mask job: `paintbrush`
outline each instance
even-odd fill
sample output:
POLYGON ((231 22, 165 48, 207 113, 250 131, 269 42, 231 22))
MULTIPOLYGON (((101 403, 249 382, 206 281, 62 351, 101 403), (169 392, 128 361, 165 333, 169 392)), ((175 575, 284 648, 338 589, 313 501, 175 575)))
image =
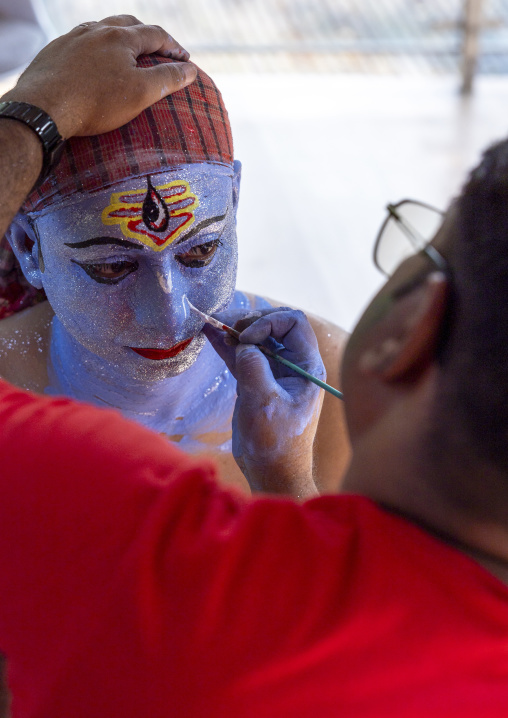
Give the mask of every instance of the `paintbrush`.
MULTIPOLYGON (((278 361, 294 371, 340 399, 344 399, 343 393, 311 374, 292 362, 282 357, 278 354, 263 346, 264 345, 254 344, 264 355, 278 361)), ((186 300, 193 311, 199 315, 204 322, 227 333, 231 336, 238 340, 241 333, 216 319, 202 312, 192 305, 188 299, 186 300)))

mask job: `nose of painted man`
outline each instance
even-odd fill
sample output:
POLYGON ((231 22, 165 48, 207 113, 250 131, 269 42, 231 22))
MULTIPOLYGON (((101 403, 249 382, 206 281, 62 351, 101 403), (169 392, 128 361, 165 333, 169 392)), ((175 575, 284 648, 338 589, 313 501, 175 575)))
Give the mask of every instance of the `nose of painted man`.
POLYGON ((134 301, 134 312, 137 323, 144 329, 154 334, 154 338, 179 341, 183 338, 179 334, 184 326, 189 313, 185 298, 186 294, 186 287, 180 272, 173 266, 175 260, 169 261, 165 258, 160 261, 155 262, 148 271, 144 281, 139 283, 134 301))

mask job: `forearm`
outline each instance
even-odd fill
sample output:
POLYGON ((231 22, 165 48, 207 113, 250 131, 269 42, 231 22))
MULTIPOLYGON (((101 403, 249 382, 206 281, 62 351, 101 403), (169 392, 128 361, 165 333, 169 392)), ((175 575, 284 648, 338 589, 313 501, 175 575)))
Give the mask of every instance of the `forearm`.
POLYGON ((2 199, 0 206, 0 236, 4 235, 14 217, 39 176, 42 165, 42 145, 35 133, 29 128, 16 120, 0 118, 0 152, 2 172, 0 174, 0 195, 2 199))

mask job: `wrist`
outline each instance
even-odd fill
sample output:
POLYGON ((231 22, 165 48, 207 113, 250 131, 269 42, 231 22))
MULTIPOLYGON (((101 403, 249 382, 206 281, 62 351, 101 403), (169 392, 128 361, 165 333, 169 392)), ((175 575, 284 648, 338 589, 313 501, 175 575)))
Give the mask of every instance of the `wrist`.
POLYGON ((0 105, 0 118, 16 124, 21 124, 30 130, 40 143, 42 154, 42 167, 37 182, 43 181, 57 164, 63 151, 64 141, 53 119, 41 108, 33 104, 16 100, 1 100, 0 105))
POLYGON ((0 140, 3 155, 8 151, 12 152, 15 151, 16 157, 16 164, 25 175, 33 175, 32 186, 41 172, 43 156, 42 146, 39 140, 29 127, 20 123, 5 119, 0 117, 0 140))
POLYGON ((296 499, 305 500, 320 495, 313 476, 312 455, 307 452, 303 456, 293 453, 277 459, 273 458, 266 458, 260 462, 259 457, 253 458, 245 457, 235 458, 239 466, 247 480, 252 491, 272 494, 289 495, 296 499))
POLYGON ((54 122, 62 138, 67 139, 75 135, 83 123, 75 117, 69 117, 66 108, 66 101, 54 101, 48 100, 48 96, 43 93, 23 89, 16 86, 0 97, 0 102, 14 102, 27 103, 36 106, 46 113, 54 122))
POLYGON ((42 146, 35 134, 24 124, 0 118, 0 149, 4 172, 4 200, 0 209, 0 235, 4 234, 13 218, 36 182, 42 168, 42 146))

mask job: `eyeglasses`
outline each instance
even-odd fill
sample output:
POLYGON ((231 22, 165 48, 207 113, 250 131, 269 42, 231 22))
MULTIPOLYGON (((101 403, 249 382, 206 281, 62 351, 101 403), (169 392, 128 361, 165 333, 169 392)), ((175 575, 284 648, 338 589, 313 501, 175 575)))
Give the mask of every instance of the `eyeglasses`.
POLYGON ((382 225, 375 242, 373 257, 376 267, 389 278, 402 261, 417 253, 422 252, 442 271, 448 272, 448 263, 430 242, 442 223, 444 215, 441 211, 427 204, 412 200, 406 199, 394 204, 388 204, 387 209, 389 214, 382 225))

